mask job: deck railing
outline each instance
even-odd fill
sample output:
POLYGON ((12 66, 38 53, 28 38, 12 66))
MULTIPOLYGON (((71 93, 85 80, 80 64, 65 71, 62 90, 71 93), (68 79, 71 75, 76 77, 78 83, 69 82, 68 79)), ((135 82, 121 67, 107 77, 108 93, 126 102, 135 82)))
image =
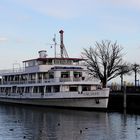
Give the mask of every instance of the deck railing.
POLYGON ((93 80, 82 79, 81 77, 77 78, 71 77, 69 78, 59 78, 45 79, 40 79, 34 80, 36 79, 32 80, 25 80, 11 81, 2 81, 1 80, 0 85, 9 85, 24 84, 28 84, 43 83, 49 83, 56 82, 54 83, 61 82, 75 82, 86 81, 99 82, 96 80, 91 79, 93 80))
POLYGON ((25 68, 14 68, 12 69, 0 70, 0 74, 4 74, 15 73, 24 72, 25 70, 25 68))

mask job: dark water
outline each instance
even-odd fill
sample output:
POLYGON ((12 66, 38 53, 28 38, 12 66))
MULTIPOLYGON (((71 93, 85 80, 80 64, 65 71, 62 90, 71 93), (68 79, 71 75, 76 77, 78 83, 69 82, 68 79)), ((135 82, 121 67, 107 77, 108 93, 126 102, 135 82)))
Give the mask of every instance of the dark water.
POLYGON ((140 115, 132 115, 128 114, 126 115, 122 113, 115 113, 95 112, 81 111, 58 109, 51 109, 38 107, 16 106, 0 105, 0 140, 136 140, 140 140, 140 115))

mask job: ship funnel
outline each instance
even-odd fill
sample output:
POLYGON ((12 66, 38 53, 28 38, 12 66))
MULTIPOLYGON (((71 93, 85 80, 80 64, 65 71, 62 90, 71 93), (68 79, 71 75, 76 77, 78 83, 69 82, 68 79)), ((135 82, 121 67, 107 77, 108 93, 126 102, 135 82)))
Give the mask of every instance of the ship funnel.
POLYGON ((60 35, 60 50, 61 58, 65 58, 64 57, 68 58, 68 54, 65 48, 63 41, 63 37, 64 31, 62 30, 59 31, 60 35))
POLYGON ((46 50, 42 50, 38 52, 39 54, 39 58, 46 58, 47 54, 46 55, 47 51, 46 50))
POLYGON ((62 30, 59 31, 60 35, 60 50, 61 58, 63 58, 64 48, 63 39, 63 35, 64 31, 62 30))

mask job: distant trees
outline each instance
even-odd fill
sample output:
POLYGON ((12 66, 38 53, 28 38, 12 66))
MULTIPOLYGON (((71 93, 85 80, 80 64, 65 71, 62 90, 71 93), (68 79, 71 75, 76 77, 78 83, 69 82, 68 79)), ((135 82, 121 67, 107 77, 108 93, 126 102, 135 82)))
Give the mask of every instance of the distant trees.
POLYGON ((121 84, 121 90, 122 90, 124 82, 123 77, 124 75, 129 74, 130 76, 131 72, 131 68, 130 64, 124 63, 124 64, 119 66, 120 68, 119 73, 120 71, 121 84))
POLYGON ((122 50, 123 49, 119 44, 118 46, 117 42, 113 43, 111 41, 107 40, 103 40, 100 42, 96 42, 94 47, 91 47, 87 49, 84 49, 83 55, 87 58, 86 63, 87 66, 90 74, 97 78, 101 80, 103 88, 104 87, 106 87, 107 83, 107 82, 116 77, 119 75, 123 75, 122 76, 128 71, 126 65, 127 64, 123 62, 122 57, 123 57, 122 50))
POLYGON ((135 88, 137 85, 137 74, 140 73, 140 65, 136 63, 135 63, 131 65, 131 69, 134 73, 135 77, 135 88))

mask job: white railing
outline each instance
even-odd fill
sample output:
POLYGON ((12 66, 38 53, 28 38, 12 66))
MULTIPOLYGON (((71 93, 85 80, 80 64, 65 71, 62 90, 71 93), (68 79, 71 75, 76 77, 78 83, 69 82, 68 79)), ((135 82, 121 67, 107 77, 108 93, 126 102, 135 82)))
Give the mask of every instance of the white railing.
POLYGON ((62 82, 67 82, 72 81, 71 78, 60 78, 59 81, 62 82))
POLYGON ((73 81, 81 81, 82 80, 81 76, 80 78, 73 78, 73 81))
POLYGON ((26 71, 25 70, 25 68, 21 68, 15 69, 16 68, 12 69, 0 70, 0 75, 8 74, 13 73, 18 73, 26 71))
POLYGON ((35 84, 40 83, 45 83, 60 82, 91 82, 99 84, 99 80, 95 79, 83 79, 80 77, 78 78, 70 77, 68 78, 58 78, 46 79, 42 79, 34 80, 36 79, 32 80, 26 80, 12 81, 2 81, 1 80, 0 85, 9 85, 24 84, 33 84, 37 83, 35 84))
POLYGON ((81 78, 55 78, 51 79, 45 79, 31 80, 26 80, 12 81, 4 81, 0 83, 2 85, 4 85, 11 84, 9 85, 14 84, 29 84, 40 83, 44 83, 59 82, 67 82, 76 81, 74 82, 79 81, 81 81, 81 78))

